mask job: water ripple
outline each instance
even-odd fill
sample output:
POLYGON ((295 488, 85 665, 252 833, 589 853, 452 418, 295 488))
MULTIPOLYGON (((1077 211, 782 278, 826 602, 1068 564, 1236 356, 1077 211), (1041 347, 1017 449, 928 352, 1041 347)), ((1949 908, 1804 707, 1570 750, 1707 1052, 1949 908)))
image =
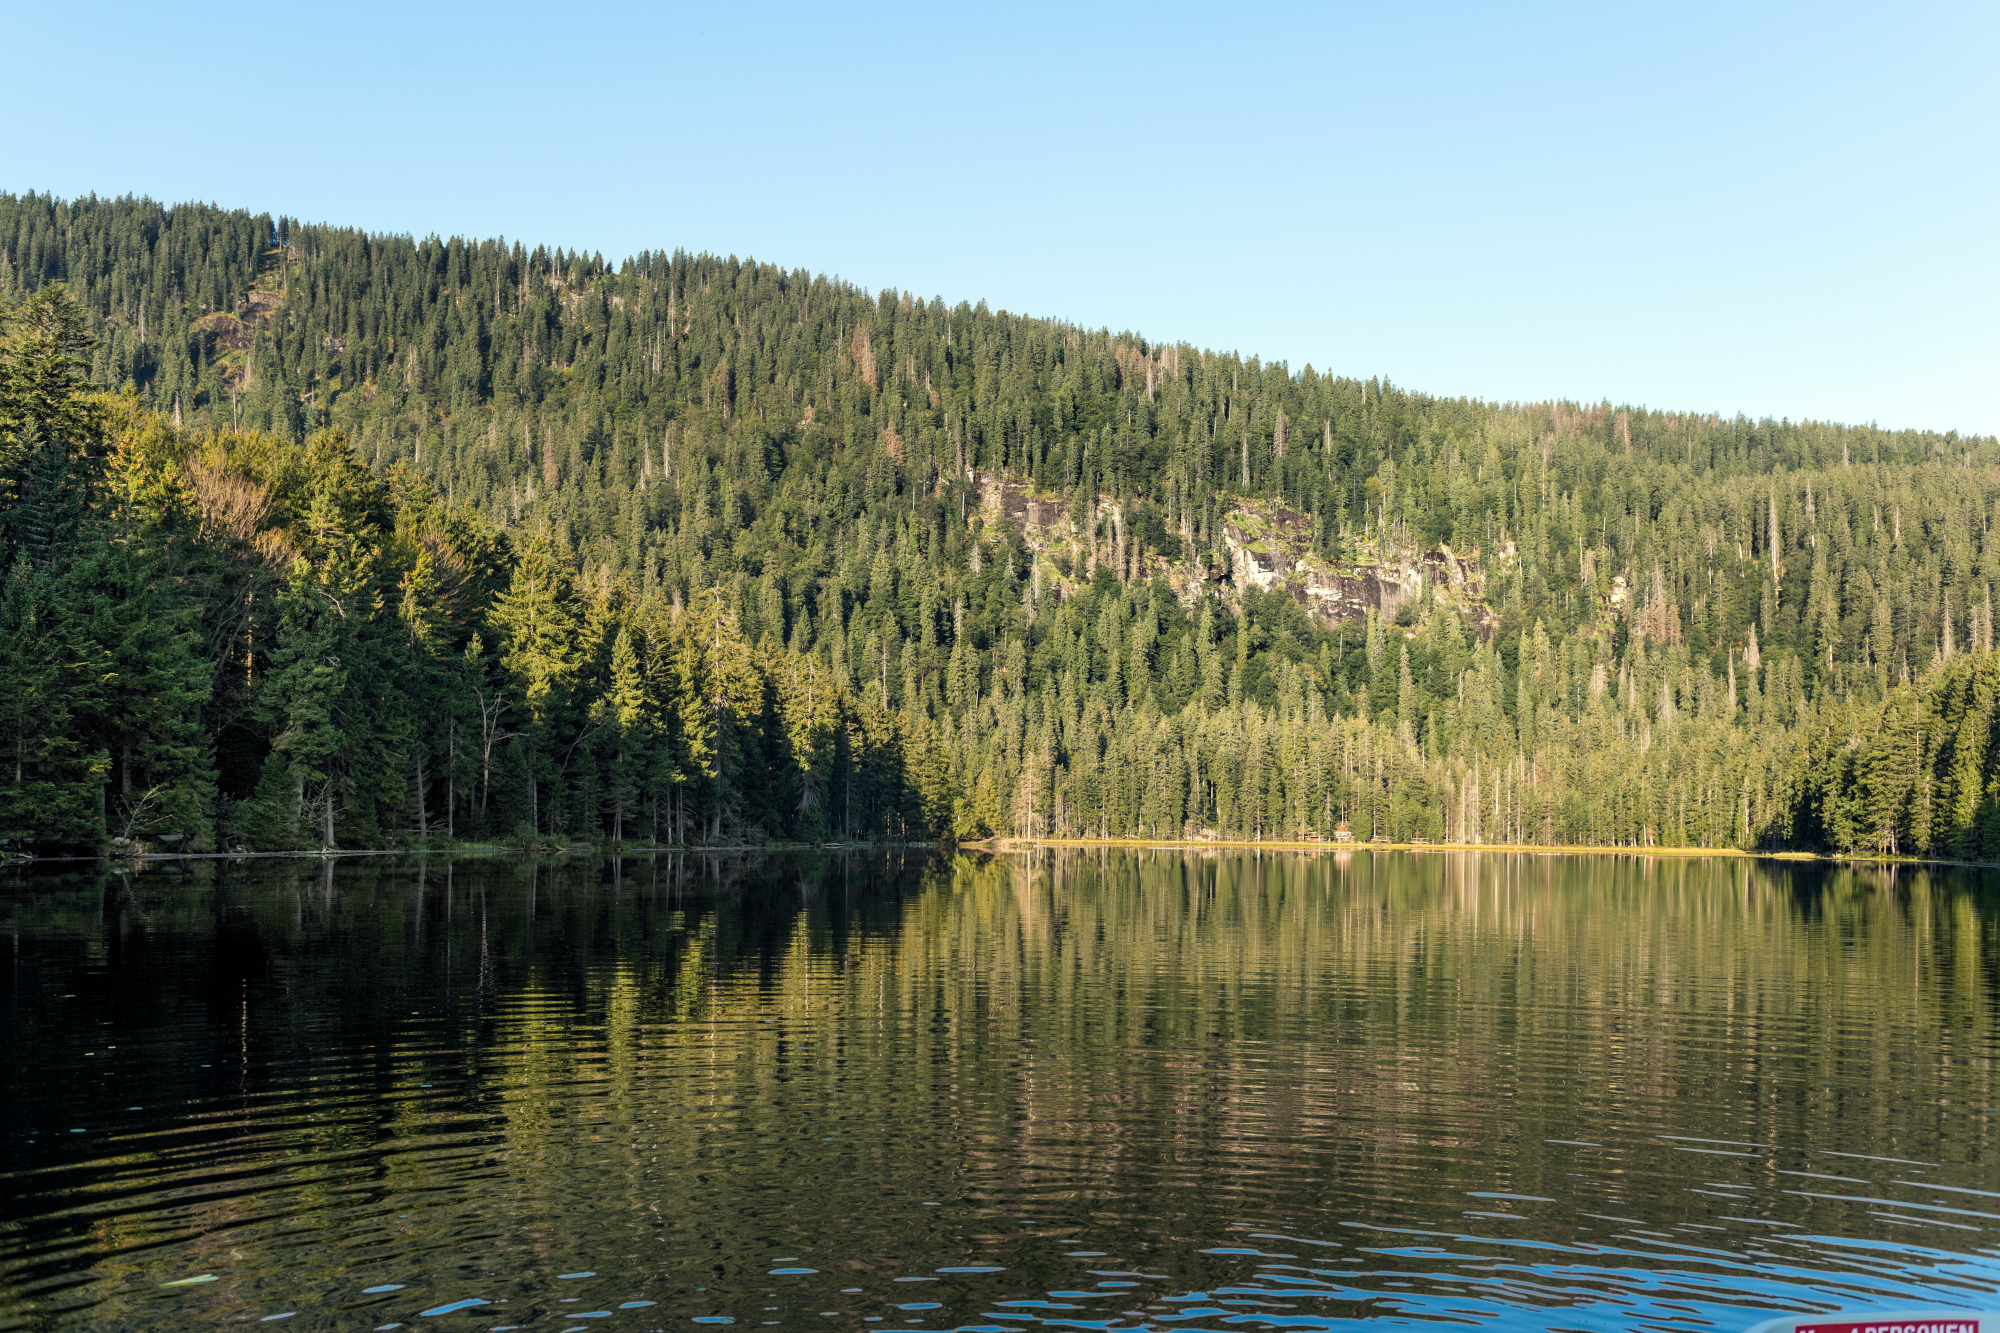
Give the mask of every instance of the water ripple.
POLYGON ((14 881, 0 895, 13 940, 0 1166, 0 1329, 267 1320, 297 1327, 666 1328, 698 1323, 889 1328, 1341 1328, 1357 1320, 1558 1330, 1747 1326, 1773 1311, 1988 1302, 2000 1286, 1994 901, 1975 885, 1716 863, 1356 855, 1350 860, 1232 855, 986 859, 813 858, 719 875, 686 861, 454 867, 346 866, 302 889, 279 869, 210 867, 149 902, 143 921, 87 879, 14 881))

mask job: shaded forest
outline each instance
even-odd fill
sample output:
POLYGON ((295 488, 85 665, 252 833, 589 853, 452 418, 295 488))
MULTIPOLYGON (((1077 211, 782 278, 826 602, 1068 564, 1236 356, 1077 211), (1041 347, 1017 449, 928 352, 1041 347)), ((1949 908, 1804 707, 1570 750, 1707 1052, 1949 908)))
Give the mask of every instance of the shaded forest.
POLYGON ((984 836, 1327 837, 1345 820, 1359 839, 1775 847, 2000 856, 1992 590, 1999 573, 2000 444, 1991 438, 1558 403, 1490 404, 892 291, 877 293, 737 258, 647 252, 621 261, 506 242, 384 236, 196 205, 0 194, 0 652, 8 663, 0 829, 12 848, 365 846, 456 839, 730 842, 984 836))

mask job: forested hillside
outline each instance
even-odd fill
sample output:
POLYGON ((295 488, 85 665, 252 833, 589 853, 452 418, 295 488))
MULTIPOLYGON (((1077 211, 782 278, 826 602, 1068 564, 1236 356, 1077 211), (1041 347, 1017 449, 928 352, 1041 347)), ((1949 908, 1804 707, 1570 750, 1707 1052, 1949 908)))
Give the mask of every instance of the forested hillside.
POLYGON ((200 206, 0 195, 0 547, 8 768, 0 777, 0 834, 38 849, 87 848, 117 837, 183 847, 346 846, 429 839, 1324 835, 1345 818, 1362 839, 1825 847, 2000 856, 1992 589, 2000 574, 2000 446, 1992 439, 1559 403, 1488 404, 894 292, 733 259, 648 252, 625 260, 497 242, 386 237, 200 206))

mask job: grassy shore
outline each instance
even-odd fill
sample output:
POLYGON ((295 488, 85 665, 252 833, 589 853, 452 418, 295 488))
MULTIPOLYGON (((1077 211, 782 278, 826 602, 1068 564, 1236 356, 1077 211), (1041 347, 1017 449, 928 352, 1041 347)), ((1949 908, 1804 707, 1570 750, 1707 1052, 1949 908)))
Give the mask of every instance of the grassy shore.
POLYGON ((1057 838, 1041 839, 993 838, 959 843, 960 848, 1005 853, 1044 848, 1109 848, 1175 850, 1215 849, 1302 852, 1396 851, 1422 853, 1495 853, 1544 856, 1637 856, 1653 858, 1729 858, 1810 862, 1968 866, 1994 864, 1904 856, 1753 850, 1730 848, 1590 845, 1352 842, 1223 839, 1057 838))
POLYGON ((392 856, 562 856, 578 854, 639 857, 661 853, 752 854, 932 847, 1008 855, 1043 848, 1187 851, 1214 850, 1350 854, 1358 851, 1379 852, 1640 857, 1660 859, 1726 858, 1849 864, 1990 867, 2000 863, 1903 856, 1691 847, 1649 847, 1563 844, 1355 842, 1231 839, 1069 838, 1034 839, 991 837, 973 840, 811 843, 669 844, 588 842, 567 844, 545 841, 530 845, 438 843, 375 848, 306 849, 257 852, 243 851, 114 853, 49 857, 9 857, 0 852, 0 864, 100 861, 135 862, 204 860, 305 859, 392 856))

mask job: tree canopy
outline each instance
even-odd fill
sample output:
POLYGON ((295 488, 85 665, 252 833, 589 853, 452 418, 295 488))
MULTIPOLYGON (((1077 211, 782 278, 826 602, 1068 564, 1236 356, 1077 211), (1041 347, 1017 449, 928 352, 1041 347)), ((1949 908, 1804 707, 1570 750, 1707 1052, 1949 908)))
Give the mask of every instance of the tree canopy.
POLYGON ((12 753, 0 794, 0 835, 49 848, 131 839, 194 847, 360 845, 424 838, 808 839, 955 836, 1356 836, 1457 841, 1859 848, 1981 856, 2000 852, 1992 744, 2000 447, 1993 439, 1570 403, 1491 404, 895 292, 732 258, 648 252, 623 261, 508 242, 386 236, 193 205, 0 194, 0 636, 12 753))

